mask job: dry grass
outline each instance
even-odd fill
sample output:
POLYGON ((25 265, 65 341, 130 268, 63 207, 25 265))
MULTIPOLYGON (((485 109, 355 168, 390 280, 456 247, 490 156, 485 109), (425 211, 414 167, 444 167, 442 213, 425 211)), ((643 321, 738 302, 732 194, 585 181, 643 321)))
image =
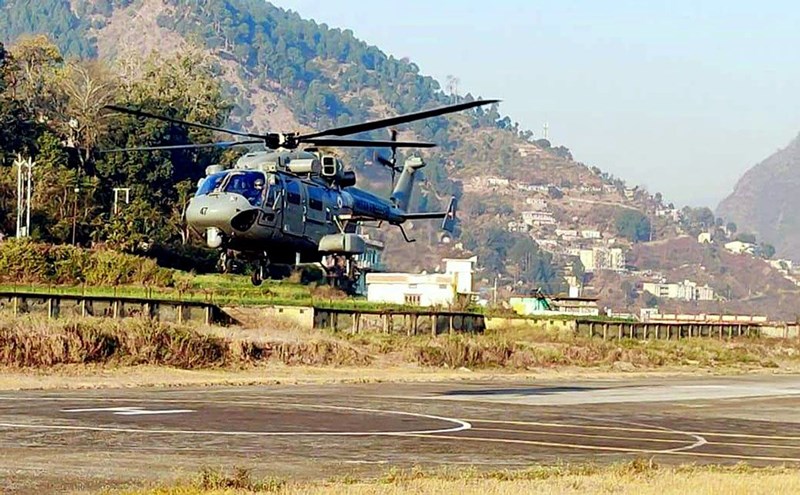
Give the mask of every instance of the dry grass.
POLYGON ((0 388, 106 387, 143 385, 356 382, 513 378, 557 376, 570 377, 659 372, 670 373, 790 372, 800 370, 800 341, 744 338, 730 341, 711 339, 685 339, 678 341, 604 341, 520 327, 484 335, 416 336, 373 334, 353 335, 300 329, 288 323, 277 323, 271 329, 195 328, 134 319, 116 320, 104 319, 48 320, 29 317, 0 317, 0 388))
POLYGON ((561 494, 609 494, 654 495, 683 494, 765 494, 800 493, 800 470, 793 468, 753 468, 743 465, 727 467, 713 466, 693 466, 661 467, 649 460, 635 460, 630 462, 602 467, 587 465, 534 466, 526 470, 512 471, 479 472, 473 469, 426 471, 415 469, 404 471, 393 469, 378 479, 360 479, 345 477, 327 481, 295 482, 271 478, 260 480, 253 478, 247 470, 237 469, 230 473, 204 469, 196 479, 177 485, 123 492, 132 495, 189 495, 212 494, 275 493, 288 495, 315 494, 339 494, 388 495, 412 493, 443 494, 457 493, 467 495, 526 493, 561 494))
POLYGON ((364 366, 369 364, 371 358, 352 346, 332 339, 310 339, 297 342, 277 341, 260 341, 217 336, 188 327, 138 319, 115 320, 101 319, 50 320, 34 318, 0 318, 0 365, 11 368, 51 368, 55 366, 75 364, 92 365, 104 364, 128 366, 143 365, 159 365, 187 369, 230 367, 259 363, 277 362, 289 365, 352 365, 364 366))

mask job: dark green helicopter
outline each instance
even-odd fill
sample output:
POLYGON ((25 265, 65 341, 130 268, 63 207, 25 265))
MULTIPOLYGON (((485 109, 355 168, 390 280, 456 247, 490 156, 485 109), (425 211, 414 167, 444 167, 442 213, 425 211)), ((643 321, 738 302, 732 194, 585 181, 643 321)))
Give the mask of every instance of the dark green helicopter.
POLYGON ((230 271, 235 257, 257 262, 251 280, 257 286, 268 276, 270 264, 321 263, 327 274, 340 287, 351 290, 360 273, 353 258, 365 252, 366 243, 358 233, 358 223, 366 221, 385 222, 400 228, 406 241, 411 242, 403 229, 404 221, 416 219, 443 219, 442 228, 451 231, 455 221, 456 201, 453 197, 446 212, 408 213, 415 174, 426 165, 420 157, 408 158, 401 168, 396 163, 396 148, 431 148, 435 143, 397 141, 397 132, 393 129, 390 140, 351 139, 342 137, 495 103, 500 100, 477 100, 383 119, 305 134, 294 133, 282 134, 277 133, 257 134, 180 120, 135 109, 112 105, 105 107, 116 112, 240 136, 248 139, 236 141, 118 149, 109 151, 143 151, 242 146, 262 144, 269 150, 244 154, 230 170, 217 165, 208 167, 184 213, 188 227, 206 240, 207 246, 220 250, 220 269, 230 271), (383 147, 392 149, 391 160, 377 155, 377 161, 391 170, 393 182, 395 172, 401 172, 389 198, 383 198, 356 187, 355 171, 346 169, 337 157, 321 151, 319 147, 383 147))

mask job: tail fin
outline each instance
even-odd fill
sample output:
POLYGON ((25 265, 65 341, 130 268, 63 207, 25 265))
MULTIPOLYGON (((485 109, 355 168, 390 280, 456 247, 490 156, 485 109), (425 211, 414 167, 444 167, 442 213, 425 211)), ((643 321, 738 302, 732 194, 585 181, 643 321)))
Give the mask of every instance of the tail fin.
POLYGON ((395 204, 396 207, 404 211, 408 209, 410 202, 413 189, 414 176, 417 171, 425 166, 424 161, 418 157, 412 157, 406 160, 401 174, 397 183, 390 197, 391 201, 395 204))

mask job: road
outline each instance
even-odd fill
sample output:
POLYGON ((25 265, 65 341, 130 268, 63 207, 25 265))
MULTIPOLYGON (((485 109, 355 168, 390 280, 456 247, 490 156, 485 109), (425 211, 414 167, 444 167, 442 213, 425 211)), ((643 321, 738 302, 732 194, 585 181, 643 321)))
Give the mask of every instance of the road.
POLYGON ((723 378, 607 380, 529 383, 492 382, 484 383, 384 384, 18 392, 0 392, 0 487, 6 492, 35 493, 170 480, 195 474, 202 467, 248 467, 258 474, 305 479, 347 475, 360 476, 378 475, 389 467, 475 466, 486 469, 521 468, 535 462, 609 462, 637 457, 653 457, 663 463, 703 463, 800 464, 800 376, 761 376, 723 378))

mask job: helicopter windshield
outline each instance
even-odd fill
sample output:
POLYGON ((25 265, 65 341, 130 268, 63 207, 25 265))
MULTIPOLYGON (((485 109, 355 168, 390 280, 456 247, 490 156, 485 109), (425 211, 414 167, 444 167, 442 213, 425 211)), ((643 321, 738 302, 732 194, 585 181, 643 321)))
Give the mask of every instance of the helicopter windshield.
POLYGON ((222 185, 222 191, 237 194, 244 196, 254 206, 260 206, 263 198, 264 191, 266 186, 264 174, 262 172, 250 171, 230 172, 227 179, 222 185))
POLYGON ((228 171, 209 175, 203 180, 196 194, 198 196, 209 194, 215 192, 225 192, 237 194, 243 196, 254 206, 261 206, 262 200, 265 197, 264 193, 267 186, 264 173, 255 171, 228 171))
POLYGON ((219 173, 212 174, 204 178, 200 185, 196 194, 198 196, 206 195, 215 191, 219 187, 223 180, 228 174, 228 172, 217 172, 219 173))

